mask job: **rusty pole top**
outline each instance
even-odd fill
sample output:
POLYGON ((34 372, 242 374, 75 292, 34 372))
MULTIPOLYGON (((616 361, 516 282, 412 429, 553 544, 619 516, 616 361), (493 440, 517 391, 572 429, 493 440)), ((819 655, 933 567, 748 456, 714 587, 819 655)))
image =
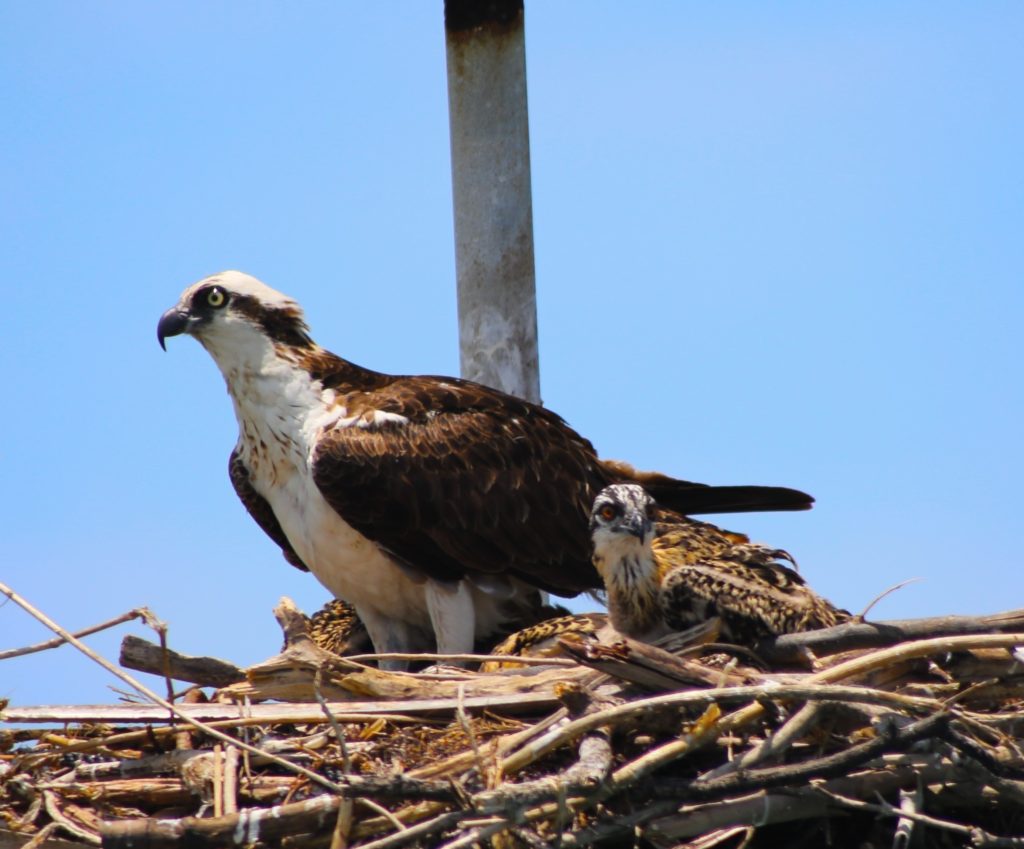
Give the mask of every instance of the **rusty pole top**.
POLYGON ((461 375, 535 402, 540 400, 524 29, 522 0, 445 0, 445 16, 461 362, 461 375))

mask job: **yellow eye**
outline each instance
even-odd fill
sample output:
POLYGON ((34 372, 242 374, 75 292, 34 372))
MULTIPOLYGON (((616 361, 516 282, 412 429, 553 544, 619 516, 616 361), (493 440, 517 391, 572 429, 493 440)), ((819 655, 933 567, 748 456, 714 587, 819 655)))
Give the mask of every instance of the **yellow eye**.
POLYGON ((211 307, 218 308, 223 306, 227 300, 224 291, 218 287, 214 287, 207 293, 207 302, 211 307))

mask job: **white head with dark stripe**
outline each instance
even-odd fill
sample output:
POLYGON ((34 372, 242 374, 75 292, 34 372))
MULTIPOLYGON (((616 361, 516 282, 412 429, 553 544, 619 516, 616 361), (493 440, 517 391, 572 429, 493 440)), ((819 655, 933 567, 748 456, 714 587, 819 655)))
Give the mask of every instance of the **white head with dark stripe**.
POLYGON ((654 534, 654 516, 655 500, 641 487, 634 484, 615 484, 604 488, 596 497, 592 508, 589 527, 593 544, 593 563, 606 581, 609 577, 608 570, 625 561, 633 561, 649 553, 654 534))
POLYGON ((271 288, 252 276, 238 271, 225 271, 206 278, 188 287, 182 294, 177 304, 162 315, 156 332, 162 348, 167 337, 183 334, 192 335, 207 349, 226 375, 237 370, 257 370, 261 359, 281 348, 307 348, 312 346, 301 308, 293 299, 271 288))

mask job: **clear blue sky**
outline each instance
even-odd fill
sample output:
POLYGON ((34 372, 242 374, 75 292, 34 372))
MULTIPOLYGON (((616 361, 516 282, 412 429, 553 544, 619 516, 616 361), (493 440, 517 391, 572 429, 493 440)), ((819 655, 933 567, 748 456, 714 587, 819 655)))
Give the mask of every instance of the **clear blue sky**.
MULTIPOLYGON (((723 524, 793 552, 814 587, 853 611, 902 578, 924 577, 875 608, 877 618, 995 611, 1024 605, 1020 558, 1024 335, 1024 6, 1018 3, 701 4, 526 2, 542 385, 544 400, 609 456, 704 482, 792 485, 818 497, 812 512, 723 517, 723 524)), ((205 352, 190 339, 173 339, 165 355, 155 342, 156 321, 187 284, 225 267, 247 270, 302 302, 318 342, 359 363, 393 372, 457 373, 458 365, 442 3, 0 3, 0 241, 2 412, 0 419, 1 578, 69 629, 80 628, 143 604, 169 622, 173 647, 250 663, 276 652, 280 638, 270 610, 283 593, 311 611, 326 598, 316 581, 289 567, 238 504, 225 473, 236 427, 221 378, 205 352)), ((17 704, 110 701, 110 675, 66 649, 0 663, 0 694, 17 704)), ((48 635, 12 603, 0 607, 0 649, 36 642, 48 635)), ((125 632, 148 634, 137 624, 89 641, 112 659, 125 632)))

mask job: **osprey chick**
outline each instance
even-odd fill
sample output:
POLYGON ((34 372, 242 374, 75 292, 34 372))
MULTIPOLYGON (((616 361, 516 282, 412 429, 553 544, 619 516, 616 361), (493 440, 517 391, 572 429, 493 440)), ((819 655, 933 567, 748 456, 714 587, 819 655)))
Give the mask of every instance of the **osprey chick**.
POLYGON ((213 356, 225 379, 240 430, 229 464, 231 480, 246 509, 294 566, 311 571, 336 597, 352 602, 378 652, 437 651, 460 654, 499 629, 529 623, 542 614, 538 588, 567 596, 600 586, 600 580, 590 564, 586 520, 594 495, 615 481, 641 481, 669 507, 683 513, 807 509, 813 499, 795 490, 766 487, 708 487, 598 459, 591 445, 549 410, 473 382, 445 377, 387 375, 358 366, 323 349, 311 339, 298 303, 247 274, 229 270, 192 284, 158 322, 158 339, 189 333, 213 356))
POLYGON ((650 495, 636 484, 616 484, 603 489, 594 500, 590 523, 594 564, 604 580, 610 619, 617 632, 649 642, 671 632, 684 630, 717 615, 722 619, 722 638, 733 643, 750 644, 763 637, 829 627, 848 619, 849 614, 832 606, 806 586, 799 574, 777 561, 792 559, 786 552, 751 543, 744 537, 708 524, 659 511, 650 495))

